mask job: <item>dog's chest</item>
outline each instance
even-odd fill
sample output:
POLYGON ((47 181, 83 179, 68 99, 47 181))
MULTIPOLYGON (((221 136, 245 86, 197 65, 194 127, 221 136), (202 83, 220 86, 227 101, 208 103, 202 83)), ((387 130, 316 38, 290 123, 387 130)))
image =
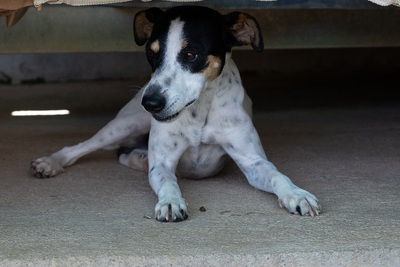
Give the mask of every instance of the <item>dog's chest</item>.
POLYGON ((208 117, 212 102, 214 92, 210 91, 205 91, 198 100, 189 107, 181 114, 181 119, 177 121, 179 122, 179 127, 176 128, 176 130, 180 130, 184 133, 185 139, 189 142, 190 146, 200 146, 203 142, 203 132, 205 127, 208 127, 208 117))
POLYGON ((168 139, 172 137, 184 142, 193 148, 202 145, 219 144, 225 133, 231 131, 230 129, 237 128, 244 116, 243 108, 244 90, 240 81, 240 77, 237 68, 232 60, 227 60, 225 67, 219 77, 213 81, 208 83, 196 101, 191 105, 184 109, 176 120, 166 123, 157 123, 151 127, 157 126, 157 131, 168 139))
MULTIPOLYGON (((205 105, 203 105, 199 108, 188 109, 188 115, 197 117, 196 119, 183 121, 182 127, 187 134, 191 146, 198 146, 202 144, 219 144, 224 138, 225 133, 237 130, 244 130, 239 127, 245 119, 245 113, 243 107, 243 95, 236 93, 230 99, 225 97, 220 98, 215 96, 205 105)), ((229 89, 236 90, 236 88, 231 88, 229 89)))

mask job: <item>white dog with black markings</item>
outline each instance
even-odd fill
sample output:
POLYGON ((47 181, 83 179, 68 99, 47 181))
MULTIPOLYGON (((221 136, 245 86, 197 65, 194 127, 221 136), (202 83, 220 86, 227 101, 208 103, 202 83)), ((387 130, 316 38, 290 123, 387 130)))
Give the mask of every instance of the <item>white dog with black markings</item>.
POLYGON ((243 88, 238 70, 231 57, 231 51, 234 46, 251 45, 256 52, 263 51, 263 40, 258 23, 253 17, 245 13, 235 12, 223 15, 209 8, 194 6, 179 6, 163 11, 157 8, 152 8, 138 13, 134 20, 134 36, 138 45, 146 45, 146 53, 153 72, 152 78, 119 113, 116 117, 89 140, 71 147, 66 147, 48 157, 43 157, 31 162, 31 174, 41 178, 51 177, 63 171, 63 167, 71 165, 82 156, 99 149, 119 149, 119 160, 123 165, 148 172, 150 183, 159 200, 155 208, 156 219, 160 221, 180 221, 188 218, 187 207, 177 182, 177 176, 192 178, 201 178, 213 176, 220 171, 230 156, 242 170, 251 185, 258 189, 277 194, 280 204, 294 214, 315 216, 322 212, 316 196, 294 185, 288 177, 279 172, 275 166, 267 160, 258 135, 251 121, 251 101, 243 88))

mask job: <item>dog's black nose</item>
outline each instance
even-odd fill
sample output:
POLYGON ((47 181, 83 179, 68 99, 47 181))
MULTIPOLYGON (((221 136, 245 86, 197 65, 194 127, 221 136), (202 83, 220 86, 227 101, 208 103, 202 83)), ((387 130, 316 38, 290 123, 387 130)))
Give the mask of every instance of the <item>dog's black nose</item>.
POLYGON ((144 95, 142 99, 142 104, 146 110, 150 112, 151 113, 156 113, 160 112, 164 109, 166 102, 165 98, 162 96, 158 94, 154 93, 155 94, 148 95, 144 95))

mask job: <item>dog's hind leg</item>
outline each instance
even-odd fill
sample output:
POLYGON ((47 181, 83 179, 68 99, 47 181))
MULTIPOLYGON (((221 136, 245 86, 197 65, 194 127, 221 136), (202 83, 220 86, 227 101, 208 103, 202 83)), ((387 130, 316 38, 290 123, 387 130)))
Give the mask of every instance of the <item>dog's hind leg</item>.
POLYGON ((63 171, 64 167, 72 165, 81 157, 97 150, 102 149, 115 149, 123 145, 127 145, 132 146, 145 135, 149 133, 151 117, 140 105, 141 93, 138 93, 119 113, 114 120, 110 122, 105 126, 91 138, 83 142, 73 146, 65 147, 49 156, 39 158, 31 162, 30 170, 33 175, 39 178, 46 178, 54 176, 63 171))
MULTIPOLYGON (((128 154, 126 150, 121 153, 119 153, 119 161, 121 164, 126 166, 132 169, 142 171, 146 173, 147 175, 148 171, 148 153, 147 149, 133 148, 135 149, 130 149, 129 153, 128 154)), ((121 152, 121 150, 118 151, 121 152)))
POLYGON ((142 172, 148 173, 148 135, 146 135, 133 147, 120 147, 118 150, 118 154, 119 162, 123 165, 135 170, 144 171, 142 172))

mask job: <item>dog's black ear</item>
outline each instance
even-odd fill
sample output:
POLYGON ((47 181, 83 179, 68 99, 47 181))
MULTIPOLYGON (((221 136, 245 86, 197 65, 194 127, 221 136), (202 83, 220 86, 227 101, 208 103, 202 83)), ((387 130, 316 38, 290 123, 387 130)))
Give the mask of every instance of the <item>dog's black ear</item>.
POLYGON ((133 22, 133 28, 135 41, 139 46, 143 45, 147 42, 151 35, 153 27, 154 24, 157 20, 163 13, 162 9, 156 8, 151 8, 146 10, 145 10, 138 13, 136 15, 133 22))
POLYGON ((226 42, 230 49, 234 46, 251 45, 253 49, 257 52, 263 51, 264 47, 263 39, 260 27, 256 19, 250 15, 245 13, 237 12, 232 12, 224 16, 228 31, 226 37, 226 42))

